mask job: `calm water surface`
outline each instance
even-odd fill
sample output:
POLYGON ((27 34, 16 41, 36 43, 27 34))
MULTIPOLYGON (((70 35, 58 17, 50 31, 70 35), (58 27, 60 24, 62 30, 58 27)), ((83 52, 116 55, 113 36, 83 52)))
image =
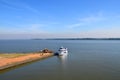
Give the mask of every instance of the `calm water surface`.
POLYGON ((55 57, 50 57, 50 58, 38 61, 29 63, 24 65, 22 65, 9 69, 2 71, 0 71, 0 80, 74 80, 72 79, 77 80, 120 80, 120 41, 114 40, 70 40, 0 40, 0 53, 5 52, 9 53, 14 52, 25 52, 38 51, 42 49, 47 48, 56 51, 61 46, 67 47, 69 51, 69 54, 65 56, 61 57, 53 56, 55 57))

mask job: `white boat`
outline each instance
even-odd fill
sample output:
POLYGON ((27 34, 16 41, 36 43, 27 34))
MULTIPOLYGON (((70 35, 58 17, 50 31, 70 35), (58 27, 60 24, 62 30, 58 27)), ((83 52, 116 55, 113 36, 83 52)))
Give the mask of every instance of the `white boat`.
POLYGON ((60 47, 58 51, 59 51, 58 54, 58 55, 62 56, 63 55, 67 55, 68 53, 68 52, 67 48, 61 47, 60 47))

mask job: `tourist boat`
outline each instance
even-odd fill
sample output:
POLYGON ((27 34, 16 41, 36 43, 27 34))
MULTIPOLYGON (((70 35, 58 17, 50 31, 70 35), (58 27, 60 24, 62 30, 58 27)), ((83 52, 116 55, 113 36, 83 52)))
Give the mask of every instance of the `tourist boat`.
POLYGON ((60 47, 58 51, 58 55, 62 56, 63 55, 67 55, 68 53, 68 52, 67 48, 61 47, 60 47))

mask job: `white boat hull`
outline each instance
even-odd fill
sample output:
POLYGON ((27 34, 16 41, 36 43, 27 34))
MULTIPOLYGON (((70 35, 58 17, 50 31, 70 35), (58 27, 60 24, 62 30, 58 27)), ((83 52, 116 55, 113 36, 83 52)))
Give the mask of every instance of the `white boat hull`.
POLYGON ((68 51, 63 51, 59 52, 59 54, 60 56, 65 55, 69 54, 68 53, 68 51))
POLYGON ((65 48, 61 47, 58 51, 59 51, 58 54, 60 56, 69 54, 68 53, 68 52, 67 48, 65 48))
POLYGON ((60 56, 67 55, 69 53, 65 53, 61 52, 63 53, 59 53, 60 56))

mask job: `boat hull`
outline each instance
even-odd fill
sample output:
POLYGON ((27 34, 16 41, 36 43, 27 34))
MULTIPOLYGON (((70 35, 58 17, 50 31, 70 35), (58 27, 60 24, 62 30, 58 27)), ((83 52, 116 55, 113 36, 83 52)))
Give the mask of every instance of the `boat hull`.
POLYGON ((59 52, 59 54, 58 52, 59 56, 67 55, 69 53, 67 52, 59 52))
POLYGON ((61 56, 69 54, 68 53, 68 52, 67 48, 62 47, 60 48, 59 48, 58 52, 59 50, 58 55, 61 56))

